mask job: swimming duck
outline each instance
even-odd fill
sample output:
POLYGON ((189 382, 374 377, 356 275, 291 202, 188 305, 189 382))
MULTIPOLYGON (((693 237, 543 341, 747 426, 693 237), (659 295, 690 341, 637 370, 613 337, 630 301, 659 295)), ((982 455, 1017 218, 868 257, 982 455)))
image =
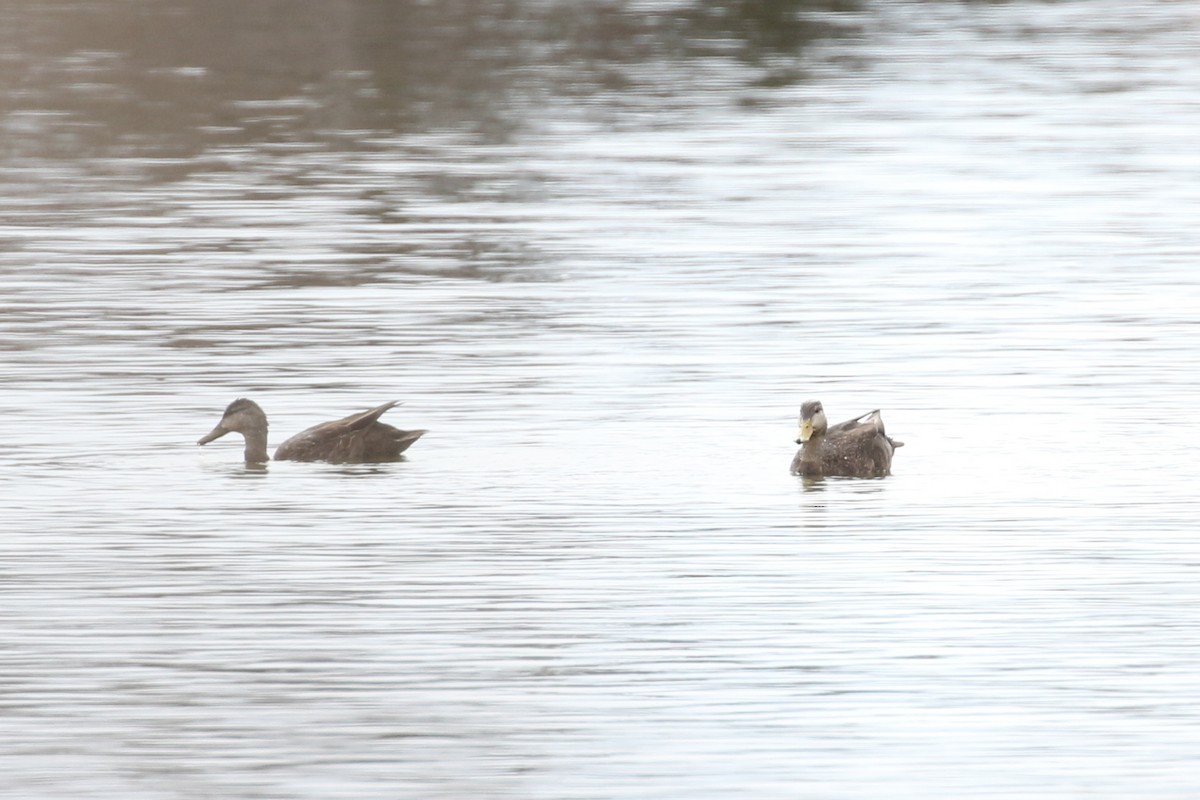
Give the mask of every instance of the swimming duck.
MULTIPOLYGON (((379 417, 399 403, 392 401, 372 409, 311 427, 284 441, 275 452, 274 460, 309 461, 325 461, 335 463, 364 463, 394 461, 427 431, 423 430, 404 431, 380 422, 379 417)), ((258 404, 246 398, 238 398, 227 407, 220 422, 196 444, 203 445, 232 432, 241 433, 245 440, 245 460, 249 463, 264 463, 270 460, 266 448, 268 425, 266 415, 258 404)))
POLYGON ((800 430, 797 443, 803 445, 792 460, 791 473, 805 477, 836 476, 859 477, 881 477, 889 475, 894 450, 904 444, 886 435, 880 411, 875 410, 854 419, 829 427, 821 402, 809 400, 801 405, 800 430))

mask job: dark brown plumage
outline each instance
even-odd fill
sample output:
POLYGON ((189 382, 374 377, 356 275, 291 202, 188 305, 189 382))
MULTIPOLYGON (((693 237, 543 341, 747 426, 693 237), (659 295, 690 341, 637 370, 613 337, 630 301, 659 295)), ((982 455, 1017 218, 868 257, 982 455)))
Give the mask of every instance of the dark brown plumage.
POLYGON ((880 411, 876 410, 851 420, 829 427, 820 401, 807 401, 801 406, 800 433, 796 441, 802 446, 793 459, 791 466, 791 473, 808 477, 835 476, 858 477, 881 477, 889 475, 894 449, 903 445, 886 435, 880 411))
MULTIPOLYGON (((369 410, 311 427, 284 441, 275 452, 275 460, 310 461, 325 461, 333 463, 365 463, 394 461, 427 431, 423 430, 404 431, 380 422, 379 418, 398 403, 393 401, 369 410)), ((197 442, 201 446, 231 432, 241 433, 245 440, 245 460, 250 463, 263 463, 269 460, 266 447, 268 425, 266 415, 256 403, 241 397, 228 406, 221 420, 213 430, 197 442)))

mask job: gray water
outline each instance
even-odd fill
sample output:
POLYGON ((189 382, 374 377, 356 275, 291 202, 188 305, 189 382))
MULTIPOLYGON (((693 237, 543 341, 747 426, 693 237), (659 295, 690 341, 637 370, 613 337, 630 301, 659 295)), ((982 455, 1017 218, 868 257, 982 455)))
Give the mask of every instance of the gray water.
POLYGON ((1197 499, 1200 148, 1200 12, 1189 2, 704 2, 165 2, 150 5, 79 2, 0 5, 0 765, 0 796, 16 798, 1194 798, 1200 790, 1200 503, 1197 499), (272 445, 310 424, 399 398, 385 422, 431 430, 398 464, 245 466, 237 436, 195 446, 237 396, 253 396, 270 414, 272 445), (820 398, 835 422, 879 407, 899 449, 891 478, 804 483, 788 474, 798 406, 820 398))

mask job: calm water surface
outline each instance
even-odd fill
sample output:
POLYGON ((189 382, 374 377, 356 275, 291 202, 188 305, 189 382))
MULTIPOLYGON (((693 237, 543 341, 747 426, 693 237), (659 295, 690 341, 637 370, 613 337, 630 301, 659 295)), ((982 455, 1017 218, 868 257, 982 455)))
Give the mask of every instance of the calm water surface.
POLYGON ((0 10, 0 510, 0 796, 18 798, 611 798, 1192 797, 1200 790, 1200 548, 1194 403, 1200 389, 1197 95, 1199 13, 1188 3, 686 3, 293 3, 288 6, 171 0, 142 11, 102 3, 12 4, 0 10), (245 394, 266 408, 274 445, 302 427, 396 398, 389 422, 432 430, 399 464, 357 466, 278 463, 247 469, 234 437, 196 448, 229 401, 245 394), (799 402, 812 396, 840 420, 880 406, 901 448, 889 479, 804 483, 787 474, 799 402))

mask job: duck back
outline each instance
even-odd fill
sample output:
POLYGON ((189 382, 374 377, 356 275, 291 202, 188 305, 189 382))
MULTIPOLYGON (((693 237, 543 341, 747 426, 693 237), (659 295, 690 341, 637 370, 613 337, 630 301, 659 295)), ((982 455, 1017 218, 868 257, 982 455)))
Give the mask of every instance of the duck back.
POLYGON ((351 415, 342 419, 315 425, 287 439, 276 450, 274 460, 309 461, 325 461, 333 463, 364 463, 394 461, 426 432, 425 430, 402 430, 378 421, 379 417, 398 403, 392 401, 370 410, 351 415))

